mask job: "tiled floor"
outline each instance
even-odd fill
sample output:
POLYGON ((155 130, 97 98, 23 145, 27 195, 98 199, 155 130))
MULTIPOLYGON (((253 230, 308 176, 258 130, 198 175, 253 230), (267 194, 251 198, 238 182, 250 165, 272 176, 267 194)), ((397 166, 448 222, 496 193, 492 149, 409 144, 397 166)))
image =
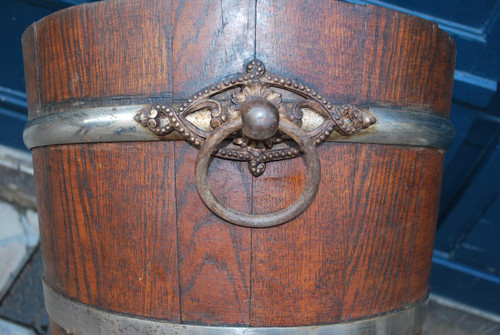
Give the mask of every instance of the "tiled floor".
POLYGON ((4 294, 6 289, 10 286, 11 282, 20 271, 38 243, 39 239, 38 222, 37 215, 34 211, 21 208, 0 200, 0 299, 4 294))
POLYGON ((500 323, 465 311, 445 306, 435 301, 431 300, 429 303, 427 319, 424 328, 423 335, 500 335, 500 323))

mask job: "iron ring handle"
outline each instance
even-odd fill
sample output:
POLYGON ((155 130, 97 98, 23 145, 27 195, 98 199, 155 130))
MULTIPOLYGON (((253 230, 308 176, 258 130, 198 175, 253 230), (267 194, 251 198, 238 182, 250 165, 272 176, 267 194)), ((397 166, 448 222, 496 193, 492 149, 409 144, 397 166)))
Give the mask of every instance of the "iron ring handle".
POLYGON ((221 202, 215 197, 210 189, 208 178, 208 172, 211 155, 215 148, 228 136, 233 133, 242 129, 243 123, 241 117, 226 123, 219 127, 210 134, 207 139, 201 147, 196 160, 195 169, 196 187, 201 198, 210 210, 218 216, 225 220, 237 225, 248 227, 272 227, 286 222, 291 220, 303 212, 311 203, 314 199, 319 186, 321 175, 320 160, 315 145, 305 132, 291 122, 280 117, 278 129, 294 140, 300 147, 304 153, 308 173, 308 177, 303 191, 293 204, 286 208, 274 213, 253 215, 240 212, 230 208, 221 202))

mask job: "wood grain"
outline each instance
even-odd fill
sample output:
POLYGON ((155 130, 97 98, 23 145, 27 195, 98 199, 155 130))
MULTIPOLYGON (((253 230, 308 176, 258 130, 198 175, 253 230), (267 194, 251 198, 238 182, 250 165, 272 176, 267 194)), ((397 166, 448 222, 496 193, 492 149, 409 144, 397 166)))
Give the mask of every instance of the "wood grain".
MULTIPOLYGON (((319 148, 322 161, 322 182, 316 198, 308 210, 293 221, 274 228, 252 229, 235 226, 217 218, 201 202, 194 186, 194 164, 197 150, 182 142, 150 142, 60 146, 34 150, 41 223, 41 235, 46 281, 64 295, 94 306, 127 313, 195 324, 270 326, 292 326, 347 321, 394 311, 426 296, 443 153, 439 150, 381 145, 327 143, 319 148), (151 152, 157 152, 156 159, 149 159, 151 152)), ((215 194, 233 208, 247 212, 272 212, 289 205, 301 192, 306 174, 301 159, 271 163, 262 177, 252 179, 244 164, 215 159, 211 169, 211 186, 215 194)))
MULTIPOLYGON (((183 142, 125 142, 52 146, 33 150, 37 189, 45 281, 63 295, 94 307, 139 316, 189 324, 257 326, 293 326, 344 322, 398 310, 423 298, 427 294, 444 152, 436 149, 399 146, 341 143, 324 143, 319 149, 322 165, 322 180, 318 194, 308 210, 287 224, 267 229, 241 228, 217 218, 201 201, 195 188, 194 164, 198 151, 183 142)), ((110 0, 65 9, 36 23, 24 33, 23 43, 30 117, 63 110, 67 106, 141 103, 185 98, 227 76, 241 71, 245 62, 257 56, 269 70, 299 79, 337 103, 423 109, 446 118, 449 109, 455 52, 452 39, 429 22, 373 6, 361 6, 332 1, 244 1, 164 0, 128 1, 110 0)), ((269 163, 263 176, 252 178, 245 163, 214 159, 211 169, 211 187, 216 195, 235 209, 253 213, 273 212, 292 203, 302 190, 307 172, 301 159, 269 163)), ((54 325, 53 334, 65 334, 54 325)))
MULTIPOLYGON (((221 325, 248 325, 249 319, 250 283, 251 229, 236 226, 222 220, 213 214, 202 202, 197 192, 195 184, 194 165, 198 150, 180 141, 176 146, 176 165, 177 215, 180 280, 181 321, 187 323, 221 325)), ((234 209, 245 212, 251 212, 251 188, 252 178, 245 163, 214 159, 210 169, 211 188, 215 195, 234 209)))
POLYGON ((425 165, 422 171, 424 182, 419 192, 419 209, 416 215, 417 225, 415 233, 415 238, 413 248, 415 251, 411 260, 411 267, 408 275, 409 285, 406 302, 409 303, 415 301, 429 291, 429 282, 435 234, 436 230, 436 224, 438 220, 440 194, 444 163, 444 152, 441 150, 428 150, 425 155, 425 165))
POLYGON ((228 0, 216 1, 194 0, 172 0, 172 8, 173 38, 172 42, 173 56, 173 83, 174 98, 186 98, 200 90, 219 81, 225 77, 242 71, 244 63, 252 59, 254 55, 255 33, 255 0, 249 0, 234 1, 228 0))
MULTIPOLYGON (((427 292, 426 281, 414 273, 429 271, 434 221, 427 216, 430 194, 420 195, 421 188, 439 195, 439 186, 433 178, 424 178, 423 171, 430 171, 442 162, 443 153, 436 150, 376 145, 328 143, 319 148, 322 165, 322 182, 315 200, 307 211, 292 222, 273 228, 253 231, 252 295, 251 324, 255 326, 287 326, 329 323, 359 319, 369 314, 376 315, 394 310, 423 298, 427 292)), ((273 212, 297 197, 303 184, 304 170, 303 164, 288 162, 273 163, 262 177, 254 181, 254 212, 273 212)), ((428 279, 428 273, 422 273, 422 277, 428 279)))
MULTIPOLYGON (((89 81, 92 77, 89 72, 89 62, 87 50, 89 46, 87 28, 86 6, 79 6, 71 9, 57 12, 38 21, 34 26, 37 32, 36 37, 36 43, 39 89, 41 106, 60 101, 79 98, 90 97, 90 88, 89 81)), ((28 100, 33 99, 28 91, 28 100)))
POLYGON ((431 109, 441 116, 448 117, 451 106, 451 99, 455 58, 455 44, 451 37, 437 27, 434 23, 402 13, 369 5, 369 11, 365 27, 366 32, 364 49, 362 91, 360 104, 385 104, 405 106, 409 108, 420 108, 431 109))
POLYGON ((131 1, 125 2, 116 0, 73 7, 53 14, 35 24, 37 31, 37 45, 41 101, 42 106, 69 100, 110 97, 115 96, 146 96, 171 95, 171 81, 170 2, 161 0, 131 1))
POLYGON ((43 197, 50 200, 40 203, 44 268, 44 277, 51 286, 66 296, 97 307, 115 311, 175 321, 179 321, 179 311, 175 206, 174 155, 173 142, 119 143, 49 147, 36 149, 35 162, 40 165, 35 169, 39 192, 46 192, 43 197))
POLYGON ((447 34, 439 30, 436 25, 424 20, 371 5, 363 6, 333 1, 313 1, 303 0, 295 1, 293 6, 283 6, 283 0, 257 2, 256 56, 274 71, 299 78, 335 102, 368 105, 386 105, 428 109, 442 116, 447 116, 450 108, 455 52, 454 42, 447 34))
MULTIPOLYGON (((321 147, 320 152, 322 167, 322 179, 316 198, 307 211, 292 221, 277 227, 266 229, 254 229, 252 243, 253 248, 252 267, 252 293, 251 326, 294 326, 308 324, 335 323, 341 318, 344 281, 340 274, 344 269, 345 238, 341 223, 337 218, 345 214, 346 210, 340 210, 349 200, 334 190, 338 187, 343 190, 350 179, 345 175, 353 172, 348 168, 338 168, 342 161, 335 159, 329 160, 331 151, 328 147, 321 147)), ((268 164, 267 171, 254 181, 254 213, 271 213, 290 204, 299 196, 305 183, 306 173, 303 162, 299 159, 268 164)))
POLYGON ((318 92, 327 96, 332 102, 347 103, 358 103, 361 88, 364 45, 365 25, 367 6, 354 6, 340 2, 332 1, 309 1, 303 0, 295 1, 293 5, 284 5, 283 1, 270 0, 257 3, 256 57, 264 62, 268 69, 284 75, 289 75, 299 79, 309 85, 318 92))
POLYGON ((172 63, 171 5, 171 1, 153 0, 129 1, 112 0, 87 5, 88 53, 89 74, 92 79, 89 95, 93 98, 102 98, 112 96, 168 96, 172 93, 171 70, 172 63))
MULTIPOLYGON (((423 252, 413 248, 417 229, 430 224, 426 222, 418 222, 417 212, 428 210, 420 207, 419 190, 430 181, 422 180, 422 172, 425 167, 423 162, 427 149, 412 148, 410 149, 379 145, 356 145, 358 148, 356 157, 357 165, 353 179, 353 183, 348 191, 351 200, 350 219, 345 234, 348 242, 346 260, 347 261, 344 275, 346 284, 343 311, 343 320, 360 319, 368 309, 375 315, 396 309, 406 302, 407 293, 410 288, 409 273, 411 266, 419 266, 412 263, 415 253, 423 252)), ((426 292, 422 292, 413 302, 422 298, 426 292)))

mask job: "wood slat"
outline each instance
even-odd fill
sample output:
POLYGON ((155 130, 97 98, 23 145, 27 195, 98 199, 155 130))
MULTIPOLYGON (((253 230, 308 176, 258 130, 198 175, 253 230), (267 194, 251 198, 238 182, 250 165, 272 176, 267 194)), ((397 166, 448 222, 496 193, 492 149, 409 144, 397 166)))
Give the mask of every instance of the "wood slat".
POLYGON ((328 98, 333 102, 346 103, 359 103, 363 64, 364 40, 364 29, 366 17, 367 6, 354 6, 345 3, 333 1, 309 1, 305 0, 295 1, 293 5, 279 0, 257 2, 256 57, 264 62, 268 69, 284 75, 288 75, 300 80, 328 98))
POLYGON ((40 101, 42 107, 50 103, 90 96, 90 88, 89 81, 94 78, 89 71, 89 65, 88 50, 89 46, 86 10, 86 6, 80 6, 68 10, 60 11, 46 17, 35 23, 36 35, 36 44, 40 101))
MULTIPOLYGON (((252 298, 251 321, 252 326, 294 326, 310 324, 334 323, 341 319, 344 282, 342 274, 345 267, 345 236, 342 216, 348 214, 349 199, 344 194, 350 180, 349 175, 353 170, 354 160, 348 161, 345 168, 343 161, 333 157, 338 154, 341 158, 349 153, 350 146, 340 145, 341 150, 335 151, 326 146, 319 148, 322 166, 322 179, 316 198, 306 212, 290 222, 277 227, 253 230, 252 287, 252 298)), ((254 181, 254 213, 272 213, 291 204, 302 191, 306 176, 305 168, 301 158, 279 162, 269 163, 264 174, 254 181)))
POLYGON ((374 6, 359 6, 341 2, 299 0, 292 6, 284 6, 281 0, 258 2, 257 8, 256 55, 273 71, 300 79, 336 103, 405 106, 412 108, 429 109, 442 116, 447 116, 450 108, 455 52, 454 42, 447 34, 439 30, 436 25, 415 17, 374 6))
MULTIPOLYGON (((213 214, 203 203, 197 192, 195 184, 194 165, 198 150, 180 141, 176 146, 176 168, 177 212, 180 289, 181 321, 187 323, 221 325, 249 325, 250 281, 251 232, 249 228, 240 227, 224 221, 213 214)), ((252 191, 251 186, 252 178, 245 163, 214 159, 209 172, 211 189, 218 198, 232 208, 244 212, 250 212, 251 208, 252 191)))
POLYGON ((129 1, 112 0, 106 2, 91 4, 87 6, 88 25, 86 34, 89 40, 89 75, 93 78, 90 87, 90 97, 102 98, 112 96, 144 96, 148 97, 167 96, 172 93, 171 72, 172 57, 171 40, 171 1, 153 0, 129 1))
POLYGON ((366 104, 386 104, 416 108, 427 108, 433 110, 440 116, 447 117, 450 111, 452 91, 455 54, 455 43, 446 33, 438 29, 437 25, 428 21, 405 14, 374 6, 368 6, 369 10, 365 28, 365 43, 363 55, 363 73, 361 103, 366 104))
MULTIPOLYGON (((319 148, 322 161, 322 182, 315 201, 306 212, 291 222, 278 227, 253 230, 252 293, 251 324, 255 326, 285 326, 328 323, 351 320, 392 311, 423 298, 426 294, 436 216, 435 203, 439 193, 439 168, 443 162, 443 152, 438 150, 376 145, 350 144, 325 144, 319 148)), ((254 212, 272 212, 288 204, 299 195, 304 179, 304 167, 296 160, 269 164, 265 174, 254 181, 254 212)))
MULTIPOLYGON (((348 211, 350 218, 346 232, 346 238, 348 242, 346 257, 345 280, 345 290, 343 312, 343 320, 351 320, 361 318, 368 312, 375 315, 398 309, 406 303, 407 292, 410 288, 409 273, 414 255, 422 251, 414 248, 417 230, 421 230, 435 222, 418 222, 416 218, 418 212, 428 210, 419 206, 419 192, 422 187, 427 187, 429 182, 422 179, 422 172, 424 168, 424 149, 377 145, 357 145, 355 173, 350 187, 347 191, 351 200, 351 207, 348 211)), ((423 292, 418 298, 422 298, 427 292, 423 292)), ((428 239, 433 235, 426 235, 428 239)), ((430 269, 430 262, 426 265, 430 269)))
POLYGON ((234 1, 230 0, 215 1, 199 0, 172 0, 172 30, 173 38, 172 42, 173 56, 173 89, 175 98, 186 98, 202 89, 219 81, 225 77, 242 71, 244 63, 252 59, 254 55, 255 28, 255 0, 234 1))
POLYGON ((87 145, 66 145, 37 149, 37 156, 44 150, 45 160, 35 157, 39 193, 43 193, 40 211, 41 226, 43 230, 41 237, 45 269, 44 277, 51 286, 64 295, 99 308, 174 321, 179 321, 179 311, 175 209, 174 157, 173 142, 144 142, 140 143, 115 143, 87 145), (45 163, 45 179, 42 173, 45 163))
POLYGON ((432 256, 434 244, 434 238, 436 230, 436 224, 438 219, 439 199, 442 179, 445 154, 443 150, 434 149, 436 150, 426 150, 424 160, 422 175, 424 182, 420 188, 418 196, 419 201, 416 216, 417 227, 414 245, 414 250, 411 262, 411 267, 409 275, 409 286, 406 301, 409 304, 414 302, 429 291, 429 280, 431 268, 432 256))

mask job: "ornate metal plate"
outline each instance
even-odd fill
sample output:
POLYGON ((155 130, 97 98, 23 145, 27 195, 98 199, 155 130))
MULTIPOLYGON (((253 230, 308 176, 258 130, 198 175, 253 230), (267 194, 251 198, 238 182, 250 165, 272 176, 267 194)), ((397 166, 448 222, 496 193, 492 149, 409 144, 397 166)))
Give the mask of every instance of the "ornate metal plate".
MULTIPOLYGON (((304 113, 314 113, 320 121, 317 128, 306 132, 316 146, 324 142, 333 131, 345 136, 353 135, 377 122, 373 116, 365 114, 359 109, 350 105, 336 106, 332 104, 322 95, 298 80, 277 75, 267 70, 260 60, 252 60, 246 66, 246 72, 234 75, 196 93, 189 99, 178 105, 160 104, 141 109, 135 116, 135 120, 161 138, 176 130, 187 141, 196 147, 200 147, 214 129, 241 116, 241 110, 245 103, 255 100, 264 100, 279 110, 279 117, 289 121, 301 128, 304 113), (200 129, 190 122, 203 112, 209 112, 211 117, 210 129, 200 129)), ((250 171, 255 176, 261 176, 267 162, 297 157, 302 153, 296 142, 289 141, 281 131, 264 140, 256 140, 243 135, 243 131, 237 131, 229 142, 219 145, 212 154, 218 157, 235 160, 248 161, 250 171)))

